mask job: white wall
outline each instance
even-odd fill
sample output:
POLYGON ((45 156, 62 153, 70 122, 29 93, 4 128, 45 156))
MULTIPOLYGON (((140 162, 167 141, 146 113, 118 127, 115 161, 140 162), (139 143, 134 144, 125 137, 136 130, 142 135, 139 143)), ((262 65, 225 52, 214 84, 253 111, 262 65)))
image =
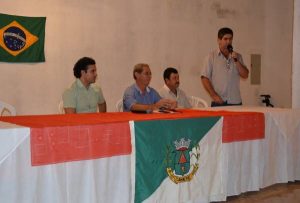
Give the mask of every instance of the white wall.
POLYGON ((250 69, 250 54, 262 54, 262 85, 250 86, 250 80, 241 81, 241 87, 244 104, 249 105, 260 105, 258 94, 263 93, 270 93, 273 98, 272 102, 279 107, 291 107, 292 30, 293 24, 293 0, 282 1, 278 0, 192 0, 186 1, 176 0, 44 0, 1 0, 0 13, 28 16, 47 16, 45 46, 46 62, 35 64, 18 64, 0 63, 0 99, 15 106, 19 114, 52 114, 58 112, 57 107, 63 91, 74 79, 72 71, 73 66, 77 59, 83 56, 91 56, 96 60, 99 78, 97 82, 102 88, 108 104, 108 110, 113 112, 116 101, 121 98, 125 88, 133 82, 132 75, 132 67, 137 63, 142 62, 149 63, 153 74, 151 85, 156 89, 163 85, 162 72, 166 66, 174 66, 179 69, 181 80, 181 86, 188 94, 202 97, 209 101, 209 97, 200 83, 200 74, 204 57, 211 50, 217 48, 217 32, 220 27, 227 26, 234 30, 234 48, 243 55, 245 62, 250 69))

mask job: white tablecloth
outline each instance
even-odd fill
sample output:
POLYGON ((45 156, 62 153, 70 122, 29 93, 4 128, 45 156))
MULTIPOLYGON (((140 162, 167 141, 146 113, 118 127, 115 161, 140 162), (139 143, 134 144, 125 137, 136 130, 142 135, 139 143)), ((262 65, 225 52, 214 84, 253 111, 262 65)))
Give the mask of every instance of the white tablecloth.
MULTIPOLYGON (((79 202, 131 202, 131 166, 130 155, 118 156, 113 157, 40 166, 35 167, 31 166, 30 153, 30 129, 25 127, 0 122, 0 202, 52 202, 70 203, 79 202)), ((225 200, 226 196, 235 195, 248 191, 254 191, 267 186, 277 183, 283 183, 300 179, 300 110, 251 107, 230 107, 229 110, 234 111, 250 111, 263 112, 265 115, 265 139, 259 140, 255 140, 250 142, 246 141, 222 144, 222 194, 210 196, 205 199, 215 200, 225 200)), ((225 108, 215 108, 210 110, 220 110, 225 108)))
POLYGON ((8 123, 0 122, 0 159, 0 203, 30 203, 34 202, 53 203, 71 203, 80 202, 84 203, 91 202, 130 202, 131 187, 130 182, 130 155, 118 156, 107 158, 72 162, 33 167, 31 166, 30 149, 30 129, 25 127, 14 125, 8 123))

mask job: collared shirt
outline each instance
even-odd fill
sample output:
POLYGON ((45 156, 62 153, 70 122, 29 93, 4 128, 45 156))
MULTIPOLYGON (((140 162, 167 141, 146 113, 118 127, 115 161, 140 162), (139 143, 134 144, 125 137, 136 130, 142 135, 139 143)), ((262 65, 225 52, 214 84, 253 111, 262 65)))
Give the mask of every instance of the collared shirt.
MULTIPOLYGON (((205 58, 203 70, 201 75, 207 78, 211 81, 213 87, 216 92, 222 99, 230 104, 237 104, 242 102, 240 91, 240 76, 234 60, 231 58, 226 59, 226 57, 218 50, 213 51, 205 58)), ((240 63, 244 65, 242 57, 239 53, 237 58, 240 63)))
POLYGON ((155 89, 151 88, 152 87, 147 87, 145 92, 143 93, 140 89, 135 83, 127 88, 124 93, 123 100, 123 111, 130 111, 132 105, 137 104, 143 104, 148 105, 157 103, 161 98, 155 89))
POLYGON ((63 93, 63 100, 64 108, 74 108, 76 109, 76 113, 86 113, 97 112, 98 104, 102 104, 106 101, 105 100, 103 96, 101 88, 94 84, 92 84, 87 88, 83 85, 80 79, 76 79, 74 83, 63 93))
POLYGON ((161 96, 163 98, 170 99, 176 101, 177 101, 177 106, 180 108, 190 108, 192 107, 184 91, 178 88, 177 89, 177 95, 174 94, 174 92, 172 92, 166 84, 159 90, 160 97, 161 96))

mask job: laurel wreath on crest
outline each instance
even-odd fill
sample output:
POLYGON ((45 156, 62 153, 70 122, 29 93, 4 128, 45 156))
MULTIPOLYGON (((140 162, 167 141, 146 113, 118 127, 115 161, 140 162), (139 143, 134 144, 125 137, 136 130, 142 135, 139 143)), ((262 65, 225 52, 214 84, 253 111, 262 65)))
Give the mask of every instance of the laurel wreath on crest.
MULTIPOLYGON (((164 160, 164 164, 168 166, 169 166, 175 161, 171 159, 171 154, 174 153, 174 150, 171 149, 171 145, 167 145, 166 148, 166 158, 164 160)), ((195 148, 196 148, 196 152, 191 151, 191 156, 190 156, 191 158, 194 157, 198 160, 197 161, 199 160, 200 156, 200 147, 199 143, 197 143, 193 142, 193 146, 192 149, 195 148), (199 153, 197 153, 198 151, 199 153)))

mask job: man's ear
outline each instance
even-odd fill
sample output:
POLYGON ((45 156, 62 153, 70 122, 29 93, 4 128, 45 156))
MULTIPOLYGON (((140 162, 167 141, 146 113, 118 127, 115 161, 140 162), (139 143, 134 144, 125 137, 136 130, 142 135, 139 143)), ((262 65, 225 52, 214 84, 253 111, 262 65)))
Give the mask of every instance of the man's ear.
POLYGON ((140 73, 134 72, 135 79, 136 78, 138 78, 138 74, 140 73))

